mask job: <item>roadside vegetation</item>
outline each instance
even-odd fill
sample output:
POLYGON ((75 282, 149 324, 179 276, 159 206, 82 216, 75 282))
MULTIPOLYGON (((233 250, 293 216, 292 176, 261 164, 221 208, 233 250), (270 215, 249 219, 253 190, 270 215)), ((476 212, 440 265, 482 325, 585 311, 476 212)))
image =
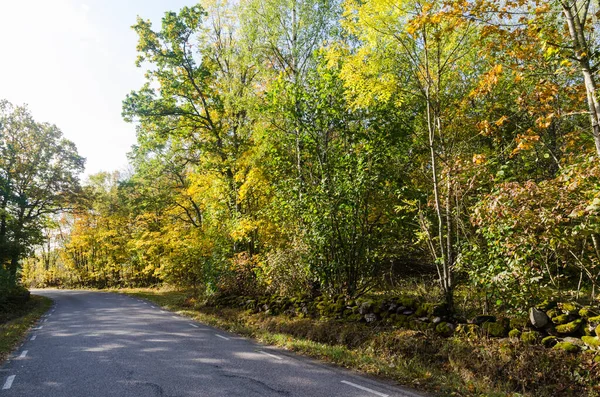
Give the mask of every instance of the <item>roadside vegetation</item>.
POLYGON ((29 330, 51 306, 52 302, 49 298, 34 295, 30 297, 28 293, 22 299, 14 298, 18 295, 11 295, 11 298, 7 301, 0 303, 0 363, 4 362, 10 354, 24 339, 29 330))
POLYGON ((212 1, 166 13, 159 27, 140 17, 132 27, 138 36, 137 65, 147 71, 144 85, 123 98, 123 117, 137 126, 137 143, 129 154, 130 172, 96 173, 80 187, 77 175, 84 162, 56 127, 33 121, 25 108, 0 102, 0 277, 10 285, 81 288, 172 287, 186 291, 185 304, 198 315, 273 341, 298 340, 296 349, 318 352, 341 364, 394 378, 405 384, 462 394, 517 393, 524 395, 596 395, 600 323, 600 106, 596 90, 600 60, 600 4, 587 0, 447 0, 250 0, 241 2, 212 1))
POLYGON ((445 338, 432 330, 417 331, 399 328, 384 324, 369 324, 322 318, 298 318, 284 314, 276 315, 243 309, 210 305, 195 298, 193 293, 166 289, 126 289, 122 292, 153 301, 165 308, 205 323, 292 351, 345 367, 396 381, 405 386, 442 396, 561 396, 599 395, 598 380, 600 356, 591 350, 576 356, 563 350, 548 350, 541 346, 524 342, 517 338, 496 339, 482 332, 445 338))

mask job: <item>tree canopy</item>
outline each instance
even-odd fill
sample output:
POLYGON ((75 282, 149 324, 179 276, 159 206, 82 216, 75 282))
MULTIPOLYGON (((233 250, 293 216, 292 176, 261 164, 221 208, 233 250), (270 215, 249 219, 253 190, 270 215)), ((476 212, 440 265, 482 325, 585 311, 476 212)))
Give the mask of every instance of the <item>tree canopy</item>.
MULTIPOLYGON (((427 278, 450 307, 457 289, 484 306, 520 311, 544 293, 572 293, 596 299, 600 273, 600 210, 598 104, 596 89, 598 53, 598 4, 581 0, 487 0, 467 1, 400 0, 273 0, 240 2, 212 1, 166 13, 159 27, 140 17, 133 27, 138 36, 138 66, 146 69, 146 83, 123 100, 123 117, 136 125, 138 141, 129 155, 132 172, 91 176, 75 207, 54 220, 63 233, 53 233, 54 268, 33 255, 26 263, 25 282, 39 285, 142 286, 168 283, 191 288, 202 294, 343 294, 354 297, 371 291, 392 289, 397 280, 416 274, 427 278)), ((76 176, 83 162, 55 127, 33 122, 25 110, 3 104, 2 139, 2 261, 9 267, 42 240, 41 227, 47 215, 56 213, 77 189, 76 176)))

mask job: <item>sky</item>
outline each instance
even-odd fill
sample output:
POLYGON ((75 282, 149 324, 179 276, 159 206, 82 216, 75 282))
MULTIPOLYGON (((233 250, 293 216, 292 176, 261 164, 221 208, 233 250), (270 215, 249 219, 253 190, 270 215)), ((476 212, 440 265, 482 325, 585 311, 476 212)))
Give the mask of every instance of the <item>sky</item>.
POLYGON ((135 142, 135 126, 124 121, 121 116, 121 104, 127 93, 140 88, 143 83, 143 70, 135 66, 137 36, 131 28, 138 15, 153 22, 154 28, 158 29, 164 12, 195 4, 196 0, 0 0, 0 99, 6 99, 15 105, 27 104, 35 120, 55 124, 61 129, 65 137, 75 143, 80 154, 87 159, 85 176, 102 171, 126 170, 127 166, 126 154, 135 142))

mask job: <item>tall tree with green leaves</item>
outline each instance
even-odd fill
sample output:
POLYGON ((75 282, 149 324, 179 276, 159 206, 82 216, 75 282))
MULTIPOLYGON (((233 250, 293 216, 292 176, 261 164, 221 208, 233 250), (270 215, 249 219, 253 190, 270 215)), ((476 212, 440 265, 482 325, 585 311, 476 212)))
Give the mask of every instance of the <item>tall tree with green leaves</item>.
POLYGON ((8 271, 11 284, 16 283, 19 260, 25 256, 30 248, 42 238, 41 232, 48 216, 55 214, 70 206, 79 190, 79 173, 83 171, 84 159, 78 155, 75 145, 63 137, 61 131, 54 125, 36 122, 24 106, 14 106, 4 100, 0 102, 0 263, 8 271))

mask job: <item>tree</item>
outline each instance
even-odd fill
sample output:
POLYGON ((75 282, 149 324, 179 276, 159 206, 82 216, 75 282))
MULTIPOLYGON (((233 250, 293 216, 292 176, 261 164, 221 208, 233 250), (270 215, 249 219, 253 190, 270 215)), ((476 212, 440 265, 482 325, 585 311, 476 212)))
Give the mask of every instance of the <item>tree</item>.
POLYGON ((19 261, 33 244, 40 241, 44 220, 49 216, 65 209, 72 203, 79 189, 78 174, 83 171, 84 159, 78 155, 75 145, 62 137, 61 131, 54 125, 36 122, 26 107, 14 106, 4 100, 0 102, 0 262, 9 272, 11 282, 15 283, 19 261))

